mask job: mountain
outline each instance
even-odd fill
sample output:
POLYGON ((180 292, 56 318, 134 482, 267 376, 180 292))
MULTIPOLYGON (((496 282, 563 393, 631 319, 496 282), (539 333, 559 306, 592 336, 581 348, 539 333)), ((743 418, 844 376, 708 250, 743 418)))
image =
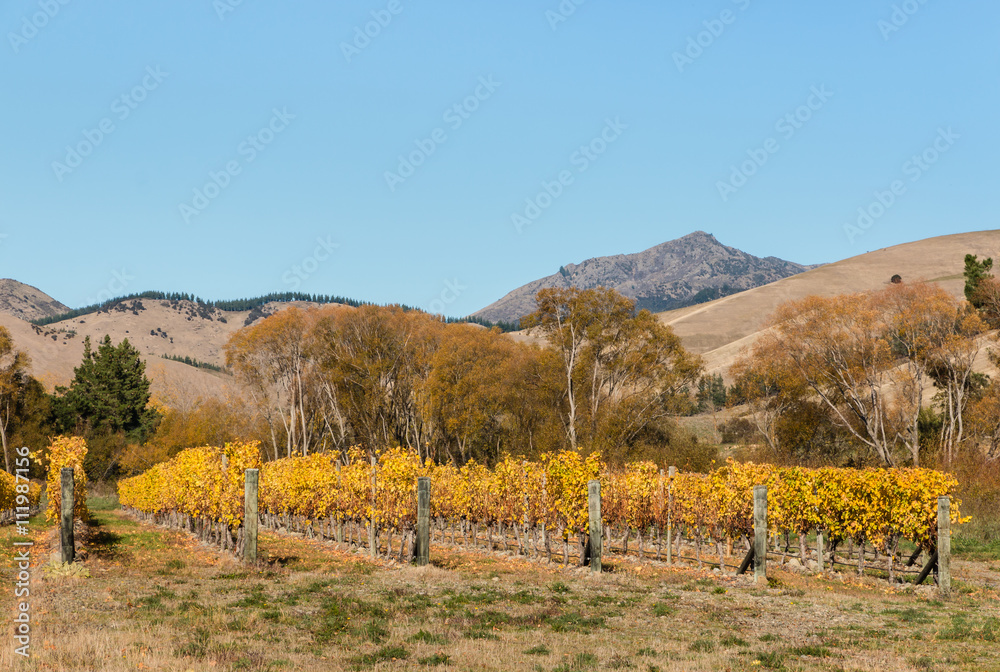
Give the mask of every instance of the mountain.
POLYGON ((811 268, 772 257, 760 258, 722 244, 711 234, 698 231, 678 239, 661 244, 638 253, 600 257, 561 267, 558 273, 536 280, 514 290, 496 302, 476 312, 473 316, 495 321, 514 321, 535 310, 535 296, 540 289, 577 287, 585 289, 601 286, 615 289, 627 297, 636 299, 638 308, 657 312, 705 302, 801 273, 811 268))
POLYGON ((34 320, 52 316, 67 312, 69 308, 36 288, 12 279, 0 279, 0 312, 12 315, 26 321, 34 320))
POLYGON ((899 274, 904 282, 922 280, 938 284, 956 297, 964 298, 964 255, 969 254, 1000 259, 1000 229, 940 236, 884 248, 818 267, 775 282, 702 304, 661 313, 657 316, 672 328, 688 349, 705 357, 708 372, 724 374, 742 348, 752 343, 770 315, 780 303, 812 295, 827 296, 886 288, 893 275, 899 274))

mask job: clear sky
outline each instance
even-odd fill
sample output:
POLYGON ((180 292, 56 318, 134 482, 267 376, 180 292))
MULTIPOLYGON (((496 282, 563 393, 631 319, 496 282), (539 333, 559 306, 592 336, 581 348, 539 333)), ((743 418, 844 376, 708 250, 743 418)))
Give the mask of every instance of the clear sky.
POLYGON ((992 0, 845 0, 838 2, 555 0, 488 2, 193 0, 161 1, 7 0, 0 8, 0 133, 0 275, 35 285, 73 308, 110 294, 159 289, 221 300, 291 290, 414 305, 457 316, 476 311, 523 283, 594 256, 635 252, 699 229, 747 252, 805 263, 829 262, 885 246, 946 233, 996 228, 1000 143, 1000 4, 992 0))

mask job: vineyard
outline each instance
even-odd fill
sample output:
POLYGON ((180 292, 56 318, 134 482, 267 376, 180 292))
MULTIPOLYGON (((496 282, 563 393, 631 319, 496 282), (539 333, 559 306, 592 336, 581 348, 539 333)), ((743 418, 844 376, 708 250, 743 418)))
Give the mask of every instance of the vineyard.
MULTIPOLYGON (((262 464, 258 446, 251 442, 187 449, 171 460, 119 484, 121 505, 158 522, 186 528, 227 549, 239 550, 242 531, 244 470, 260 468, 260 517, 265 527, 291 529, 369 548, 372 552, 404 561, 411 557, 416 517, 416 478, 427 475, 432 481, 431 517, 441 538, 450 530, 451 541, 492 549, 515 550, 522 555, 558 557, 568 565, 571 554, 582 562, 586 541, 588 480, 600 480, 606 548, 619 553, 632 552, 660 559, 667 546, 680 558, 684 542, 701 565, 703 547, 716 549, 721 567, 726 548, 753 535, 752 487, 768 485, 770 535, 798 535, 802 563, 806 563, 808 533, 821 530, 831 543, 831 561, 839 544, 866 545, 886 557, 891 576, 902 539, 928 551, 934 547, 938 496, 953 496, 958 482, 949 475, 927 469, 777 468, 769 465, 729 462, 707 474, 678 472, 673 476, 649 462, 633 463, 622 469, 609 468, 596 454, 586 457, 571 451, 549 454, 534 463, 507 456, 492 468, 472 462, 460 467, 432 463, 422 464, 415 453, 393 448, 374 461, 359 449, 283 459, 262 464)), ((962 522, 957 501, 953 499, 952 522, 962 522)), ((862 549, 858 556, 862 569, 865 556, 862 549)))
POLYGON ((17 483, 17 479, 6 471, 0 470, 0 524, 12 523, 17 519, 16 514, 18 506, 31 512, 38 507, 42 490, 38 483, 17 483))

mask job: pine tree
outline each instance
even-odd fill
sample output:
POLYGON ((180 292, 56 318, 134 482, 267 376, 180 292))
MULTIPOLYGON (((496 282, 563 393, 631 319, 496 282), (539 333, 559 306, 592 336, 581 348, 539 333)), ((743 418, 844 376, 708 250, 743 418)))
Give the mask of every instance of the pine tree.
POLYGON ((980 262, 976 255, 966 254, 964 261, 964 266, 965 286, 964 291, 966 299, 975 305, 974 296, 982 280, 992 276, 988 273, 992 268, 993 262, 992 258, 987 258, 980 262))
POLYGON ((74 370, 74 378, 69 388, 57 388, 61 409, 60 415, 63 424, 84 428, 87 433, 122 434, 129 440, 143 442, 155 427, 156 411, 147 407, 150 397, 150 382, 145 373, 145 364, 136 349, 125 339, 117 346, 113 345, 109 336, 105 336, 95 353, 88 336, 85 340, 83 359, 79 367, 74 370))

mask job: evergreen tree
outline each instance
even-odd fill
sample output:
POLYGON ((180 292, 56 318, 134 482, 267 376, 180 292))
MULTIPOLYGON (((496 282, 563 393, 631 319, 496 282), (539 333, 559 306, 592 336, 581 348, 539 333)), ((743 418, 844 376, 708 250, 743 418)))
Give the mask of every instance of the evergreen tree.
POLYGON ((92 348, 89 337, 85 339, 83 361, 74 371, 74 378, 69 388, 57 387, 54 412, 58 423, 63 429, 81 431, 91 443, 95 438, 107 447, 107 454, 95 450, 92 461, 88 452, 88 470, 107 475, 117 460, 116 452, 126 442, 142 443, 152 434, 158 417, 156 411, 148 406, 150 398, 150 382, 145 373, 145 365, 138 351, 125 339, 115 347, 107 334, 95 352, 92 348))
POLYGON ((989 272, 992 268, 993 262, 992 258, 987 258, 980 262, 976 255, 966 254, 964 261, 965 269, 964 267, 965 284, 964 291, 966 299, 975 306, 974 295, 982 280, 991 276, 989 272))

